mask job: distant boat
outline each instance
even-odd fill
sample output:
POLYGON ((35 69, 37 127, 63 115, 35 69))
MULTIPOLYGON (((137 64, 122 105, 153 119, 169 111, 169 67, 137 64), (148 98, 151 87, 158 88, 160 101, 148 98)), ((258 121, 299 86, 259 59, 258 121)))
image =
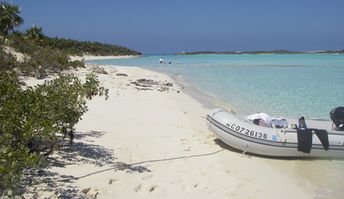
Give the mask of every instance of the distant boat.
MULTIPOLYGON (((257 125, 233 112, 229 112, 223 109, 215 109, 207 114, 207 121, 209 125, 209 129, 215 133, 220 140, 231 147, 247 153, 275 157, 310 157, 333 158, 344 158, 344 130, 342 126, 343 118, 334 125, 331 121, 317 120, 307 120, 308 127, 313 127, 303 129, 299 128, 295 125, 288 126, 287 128, 271 128, 257 125)), ((297 124, 298 120, 288 120, 288 123, 293 124, 297 124)), ((342 114, 344 113, 344 107, 339 107, 342 114)))

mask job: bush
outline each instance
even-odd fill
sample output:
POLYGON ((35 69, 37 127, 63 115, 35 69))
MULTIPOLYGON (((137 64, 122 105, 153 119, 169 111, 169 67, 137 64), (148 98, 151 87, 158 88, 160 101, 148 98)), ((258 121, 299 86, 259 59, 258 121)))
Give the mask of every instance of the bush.
MULTIPOLYGON (((24 170, 38 165, 42 159, 50 154, 57 148, 57 144, 68 135, 72 145, 74 134, 74 126, 87 110, 86 101, 91 99, 95 96, 107 96, 108 90, 100 86, 97 77, 93 74, 89 74, 86 78, 86 82, 82 83, 78 78, 72 75, 63 75, 56 79, 37 86, 24 89, 17 76, 18 69, 26 75, 44 77, 49 73, 56 73, 69 68, 83 67, 84 63, 79 61, 69 62, 69 56, 73 54, 81 55, 87 53, 98 55, 120 55, 141 54, 126 48, 93 42, 81 42, 73 40, 44 37, 41 27, 33 27, 25 33, 15 32, 9 36, 7 43, 17 51, 25 54, 28 58, 19 64, 13 56, 3 51, 1 44, 0 53, 0 196, 9 195, 15 190, 24 170)), ((19 25, 21 20, 20 16, 12 15, 16 17, 16 22, 12 20, 12 26, 19 25)), ((6 28, 6 35, 10 29, 6 28)))
POLYGON ((94 74, 88 75, 84 84, 76 77, 72 75, 64 75, 56 79, 34 87, 29 87, 25 90, 21 87, 17 77, 13 72, 0 71, 0 76, 0 194, 9 189, 13 190, 20 179, 22 172, 26 169, 38 165, 42 158, 51 154, 59 142, 68 134, 70 138, 70 143, 72 143, 74 127, 81 117, 87 110, 86 101, 95 96, 107 95, 108 91, 104 88, 99 86, 99 82, 94 74))
POLYGON ((15 57, 10 54, 9 54, 5 52, 0 48, 0 71, 6 71, 11 70, 18 66, 18 64, 15 57))
POLYGON ((41 49, 41 47, 35 44, 34 41, 29 39, 25 37, 25 35, 19 32, 14 32, 16 33, 11 34, 8 39, 9 39, 9 42, 8 42, 11 47, 17 51, 27 55, 29 56, 40 49, 41 49))
MULTIPOLYGON (((66 70, 71 68, 84 67, 84 63, 81 61, 69 61, 69 54, 62 50, 56 49, 49 47, 43 47, 36 44, 36 42, 40 42, 40 40, 31 40, 26 38, 21 33, 11 34, 11 46, 19 52, 24 53, 27 57, 24 62, 16 64, 21 73, 27 76, 32 76, 36 77, 40 79, 44 78, 50 74, 60 73, 61 71, 66 70)), ((4 52, 4 56, 10 56, 5 54, 4 52)))
POLYGON ((84 63, 79 61, 72 61, 74 62, 69 61, 69 56, 65 53, 62 51, 50 48, 51 47, 47 47, 38 50, 30 55, 30 59, 25 61, 22 65, 21 69, 24 74, 32 76, 35 76, 39 78, 43 78, 49 74, 59 73, 64 70, 70 69, 71 68, 84 67, 84 63))

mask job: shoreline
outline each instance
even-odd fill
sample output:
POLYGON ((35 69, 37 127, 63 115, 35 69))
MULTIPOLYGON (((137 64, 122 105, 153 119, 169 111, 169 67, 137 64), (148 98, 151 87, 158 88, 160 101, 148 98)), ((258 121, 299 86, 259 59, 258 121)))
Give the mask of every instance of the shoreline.
POLYGON ((70 56, 70 60, 73 61, 79 61, 86 60, 84 61, 90 60, 94 60, 99 59, 97 60, 110 59, 116 59, 129 58, 133 58, 141 56, 139 55, 127 55, 111 56, 99 56, 89 55, 85 55, 83 56, 70 56))
MULTIPOLYGON (((221 107, 227 110, 230 110, 238 113, 239 114, 244 114, 244 111, 243 111, 236 107, 232 104, 225 102, 205 92, 192 83, 187 81, 188 80, 183 79, 183 77, 179 75, 175 75, 164 71, 156 70, 151 70, 156 72, 165 74, 165 75, 169 76, 175 81, 177 85, 184 88, 184 92, 199 102, 206 108, 210 110, 216 108, 221 107)), ((110 65, 108 66, 112 66, 116 67, 116 65, 110 65)), ((150 70, 150 69, 145 68, 145 70, 150 70)))
POLYGON ((219 57, 213 56, 197 57, 178 56, 148 55, 136 59, 96 61, 87 61, 90 63, 141 66, 148 69, 174 75, 182 74, 189 82, 193 83, 206 93, 232 105, 236 112, 246 115, 258 112, 264 112, 272 116, 290 118, 298 118, 303 116, 307 119, 318 118, 330 120, 328 113, 335 107, 340 105, 337 100, 341 95, 334 92, 340 88, 339 84, 332 84, 315 80, 325 78, 323 81, 328 81, 328 78, 323 77, 318 74, 330 75, 339 82, 343 82, 339 76, 343 63, 339 57, 335 56, 324 56, 314 57, 306 55, 298 58, 297 56, 285 57, 274 57, 262 55, 258 57, 237 56, 232 58, 227 56, 219 57), (303 77, 310 83, 304 85, 305 92, 296 92, 302 84, 303 77), (171 65, 158 64, 159 57, 172 62, 171 65), (219 66, 228 76, 227 81, 225 76, 217 72, 217 68, 214 66, 219 66), (314 73, 315 78, 310 78, 301 74, 314 73), (318 95, 317 90, 325 93, 325 95, 318 95), (307 71, 307 73, 292 73, 299 71, 307 71), (282 78, 278 78, 280 74, 286 74, 282 78), (262 84, 254 84, 258 81, 262 81, 262 84), (247 73, 247 78, 241 77, 247 73), (320 88, 326 88, 323 92, 320 88), (287 99, 286 103, 280 103, 287 99), (319 107, 313 107, 316 103, 319 107), (313 96, 318 96, 312 100, 313 96), (248 85, 249 81, 253 84, 248 85), (328 96, 337 96, 335 97, 326 97, 328 96), (210 81, 209 84, 205 81, 210 81))
MULTIPOLYGON (((33 186, 27 195, 34 194, 39 198, 68 195, 104 198, 194 198, 288 198, 293 197, 314 198, 314 186, 294 173, 291 169, 286 172, 274 166, 265 159, 253 156, 244 156, 223 146, 216 143, 217 139, 208 129, 204 118, 209 109, 189 94, 171 77, 165 74, 137 67, 108 66, 87 64, 87 68, 72 72, 81 78, 95 66, 104 68, 107 74, 98 74, 102 85, 110 89, 109 94, 109 101, 102 98, 96 98, 88 102, 89 110, 75 128, 77 132, 74 146, 66 159, 63 153, 55 153, 60 165, 47 168, 45 172, 53 174, 56 182, 56 187, 52 187, 47 183, 33 186), (134 82, 143 78, 160 83, 151 87, 139 87, 134 82), (294 191, 287 196, 280 190, 282 185, 284 189, 294 191), (159 90, 167 83, 173 83, 166 89, 159 90), (70 189, 76 190, 70 193, 70 189)), ((270 160, 274 162, 280 162, 285 160, 270 160)))

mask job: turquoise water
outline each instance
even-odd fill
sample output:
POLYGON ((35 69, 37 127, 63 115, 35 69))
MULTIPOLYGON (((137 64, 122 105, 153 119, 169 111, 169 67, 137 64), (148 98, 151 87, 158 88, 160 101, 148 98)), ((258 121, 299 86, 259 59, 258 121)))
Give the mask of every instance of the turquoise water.
POLYGON ((260 55, 247 55, 174 55, 144 56, 136 58, 98 60, 88 61, 89 63, 106 64, 129 66, 139 66, 144 68, 166 72, 175 75, 180 75, 188 82, 197 87, 204 92, 226 103, 232 104, 233 106, 246 113, 263 112, 276 116, 293 117, 298 117, 302 115, 308 118, 316 118, 329 119, 329 113, 331 109, 337 106, 344 106, 344 55, 324 54, 260 55), (171 64, 158 64, 160 56, 167 62, 171 61, 171 64))

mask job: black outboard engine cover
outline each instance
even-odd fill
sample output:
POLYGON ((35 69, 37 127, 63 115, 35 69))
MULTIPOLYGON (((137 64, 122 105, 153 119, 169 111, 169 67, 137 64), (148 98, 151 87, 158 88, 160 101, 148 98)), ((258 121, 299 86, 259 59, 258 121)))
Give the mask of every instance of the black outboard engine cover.
POLYGON ((339 128, 340 130, 344 130, 344 107, 337 107, 333 109, 332 109, 330 113, 330 116, 332 120, 338 129, 339 128))

